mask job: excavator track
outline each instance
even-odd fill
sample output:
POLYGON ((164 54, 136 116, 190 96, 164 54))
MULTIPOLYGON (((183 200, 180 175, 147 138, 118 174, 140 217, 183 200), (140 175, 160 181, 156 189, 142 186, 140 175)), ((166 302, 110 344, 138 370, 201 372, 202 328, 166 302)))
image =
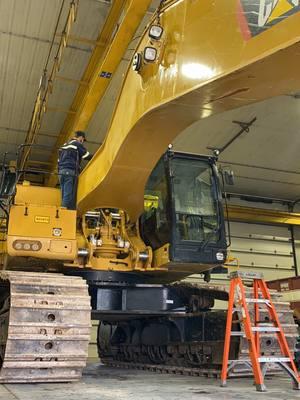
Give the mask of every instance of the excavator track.
MULTIPOLYGON (((147 370, 154 372, 198 376, 219 377, 221 372, 224 341, 219 337, 214 341, 209 341, 185 343, 174 343, 169 346, 128 346, 112 346, 109 352, 103 354, 103 348, 98 347, 100 358, 104 364, 113 367, 147 370)), ((294 354, 295 347, 298 335, 297 326, 294 322, 293 313, 288 302, 281 302, 281 294, 275 291, 270 291, 272 299, 287 340, 291 353, 294 354)), ((233 337, 232 346, 231 359, 243 361, 245 363, 237 363, 231 371, 229 377, 248 376, 252 374, 251 366, 249 363, 248 342, 244 335, 233 337)), ((281 356, 279 345, 276 339, 276 333, 262 332, 260 336, 261 338, 261 356, 281 356)), ((216 332, 221 330, 225 333, 226 312, 218 311, 212 311, 205 314, 210 316, 211 320, 215 326, 216 332)), ((261 325, 270 326, 269 315, 263 304, 258 307, 260 307, 260 311, 261 325)), ((239 322, 242 317, 238 309, 234 312, 235 330, 240 332, 240 326, 239 322)), ((270 374, 275 374, 281 371, 279 367, 274 364, 270 364, 267 373, 270 374)), ((254 305, 249 306, 250 317, 254 319, 254 305)), ((250 290, 246 296, 251 297, 250 290)), ((98 337, 98 346, 101 342, 98 337)))
POLYGON ((132 369, 141 370, 159 373, 164 374, 174 374, 188 376, 202 376, 212 378, 219 378, 222 371, 218 368, 192 368, 176 366, 139 363, 133 363, 123 362, 111 360, 109 361, 105 361, 105 365, 114 368, 132 369))
POLYGON ((0 271, 1 294, 0 317, 0 360, 1 364, 0 377, 0 383, 66 382, 80 379, 86 363, 91 324, 90 317, 90 299, 86 282, 78 277, 67 277, 61 274, 6 271, 0 271))

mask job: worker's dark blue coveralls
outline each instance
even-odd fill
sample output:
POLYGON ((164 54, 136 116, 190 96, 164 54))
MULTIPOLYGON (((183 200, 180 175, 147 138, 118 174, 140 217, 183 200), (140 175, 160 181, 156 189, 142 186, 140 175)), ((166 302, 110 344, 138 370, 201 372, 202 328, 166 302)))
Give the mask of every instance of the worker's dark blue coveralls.
POLYGON ((66 143, 59 149, 58 170, 61 189, 62 195, 62 207, 72 210, 76 210, 76 201, 77 191, 78 177, 80 170, 80 164, 82 159, 89 160, 93 157, 85 148, 82 143, 75 139, 73 139, 66 143))

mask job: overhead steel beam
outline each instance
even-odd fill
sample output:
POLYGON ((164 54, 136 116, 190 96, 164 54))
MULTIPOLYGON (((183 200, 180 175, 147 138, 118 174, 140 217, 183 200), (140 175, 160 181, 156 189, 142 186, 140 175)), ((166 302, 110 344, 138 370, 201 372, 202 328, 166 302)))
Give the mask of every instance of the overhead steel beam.
MULTIPOLYGON (((73 36, 71 35, 70 39, 67 45, 69 49, 83 52, 87 53, 91 53, 92 51, 89 47, 97 44, 97 42, 96 41, 85 38, 73 36), (80 47, 69 44, 70 40, 76 42, 81 43, 87 45, 86 47, 80 47)), ((13 32, 11 32, 0 30, 0 34, 8 36, 36 42, 40 43, 51 44, 51 40, 39 38, 39 37, 30 36, 13 32)), ((59 45, 59 41, 55 41, 55 45, 59 45)), ((59 37, 58 38, 62 36, 62 34, 59 34, 55 36, 59 37)))
POLYGON ((56 80, 58 80, 68 83, 77 85, 81 85, 88 86, 88 83, 81 80, 74 79, 63 76, 57 75, 56 78, 56 80))
MULTIPOLYGON (((94 50, 86 70, 81 79, 83 82, 88 82, 88 86, 80 86, 76 94, 70 109, 77 110, 75 114, 68 115, 59 136, 55 147, 58 148, 71 137, 74 131, 86 129, 98 105, 102 99, 110 83, 111 78, 116 70, 136 31, 151 4, 151 0, 125 1, 114 1, 104 26, 97 40, 99 44, 94 50), (124 7, 127 2, 127 5, 124 11, 124 15, 120 23, 112 40, 111 37, 116 27, 124 7), (106 42, 106 46, 102 45, 106 42)), ((53 172, 55 171, 57 160, 56 152, 51 159, 53 172)), ((49 177, 48 185, 53 186, 57 183, 56 176, 49 177)))
MULTIPOLYGON (((0 126, 0 131, 2 131, 2 130, 6 132, 13 132, 19 134, 23 134, 21 135, 27 134, 28 130, 26 129, 11 128, 11 127, 0 126)), ((58 136, 54 134, 56 133, 52 133, 47 131, 40 131, 39 134, 39 136, 52 137, 56 137, 58 136)))
MULTIPOLYGON (((239 206, 237 205, 228 205, 228 216, 230 221, 244 222, 253 223, 259 223, 275 225, 300 225, 300 213, 293 213, 281 211, 274 210, 239 206)), ((225 214, 226 216, 226 209, 225 214)))
POLYGON ((37 164, 40 165, 44 165, 48 166, 50 163, 46 161, 30 160, 29 159, 28 164, 37 165, 37 164))
MULTIPOLYGON (((97 41, 96 40, 92 40, 88 38, 82 37, 71 35, 69 37, 69 41, 72 41, 85 44, 88 45, 94 46, 97 45, 97 41)), ((61 33, 57 33, 56 37, 60 38, 62 35, 61 33)))
POLYGON ((76 112, 71 109, 66 109, 58 107, 48 107, 47 106, 46 111, 51 112, 60 112, 68 114, 74 114, 74 116, 76 112))

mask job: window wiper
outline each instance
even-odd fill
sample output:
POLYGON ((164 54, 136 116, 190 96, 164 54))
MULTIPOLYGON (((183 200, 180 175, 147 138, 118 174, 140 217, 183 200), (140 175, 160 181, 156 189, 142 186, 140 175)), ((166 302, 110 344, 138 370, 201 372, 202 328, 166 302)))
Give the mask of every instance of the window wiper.
POLYGON ((216 226, 208 222, 206 222, 203 220, 202 219, 203 223, 203 226, 212 230, 216 229, 216 226))
POLYGON ((203 250, 208 244, 211 238, 220 231, 220 226, 216 228, 208 234, 206 239, 200 246, 200 250, 203 250))

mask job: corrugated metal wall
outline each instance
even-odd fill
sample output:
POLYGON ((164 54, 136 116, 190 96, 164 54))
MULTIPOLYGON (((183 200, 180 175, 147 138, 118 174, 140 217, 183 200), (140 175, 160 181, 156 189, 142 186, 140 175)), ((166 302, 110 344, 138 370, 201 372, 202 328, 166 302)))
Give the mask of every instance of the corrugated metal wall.
MULTIPOLYGON (((293 251, 291 231, 288 225, 275 226, 273 225, 259 224, 240 222, 230 222, 231 240, 230 254, 238 259, 240 264, 240 270, 245 271, 262 272, 266 281, 295 276, 296 272, 293 251)), ((212 278, 210 284, 215 284, 227 286, 229 285, 228 273, 236 269, 235 267, 231 268, 229 266, 227 274, 212 274, 212 278)), ((294 229, 296 253, 296 258, 298 261, 298 269, 300 266, 300 227, 294 229)), ((194 275, 187 279, 192 282, 203 283, 203 277, 200 275, 194 275)), ((218 308, 226 308, 226 302, 217 301, 215 307, 218 308)))
MULTIPOLYGON (((231 222, 230 225, 232 245, 231 246, 231 255, 239 259, 241 270, 254 271, 258 271, 263 273, 266 280, 283 278, 295 275, 295 270, 291 234, 288 226, 273 226, 260 224, 256 224, 236 222, 231 222)), ((226 279, 226 275, 215 276, 218 281, 226 279)))

